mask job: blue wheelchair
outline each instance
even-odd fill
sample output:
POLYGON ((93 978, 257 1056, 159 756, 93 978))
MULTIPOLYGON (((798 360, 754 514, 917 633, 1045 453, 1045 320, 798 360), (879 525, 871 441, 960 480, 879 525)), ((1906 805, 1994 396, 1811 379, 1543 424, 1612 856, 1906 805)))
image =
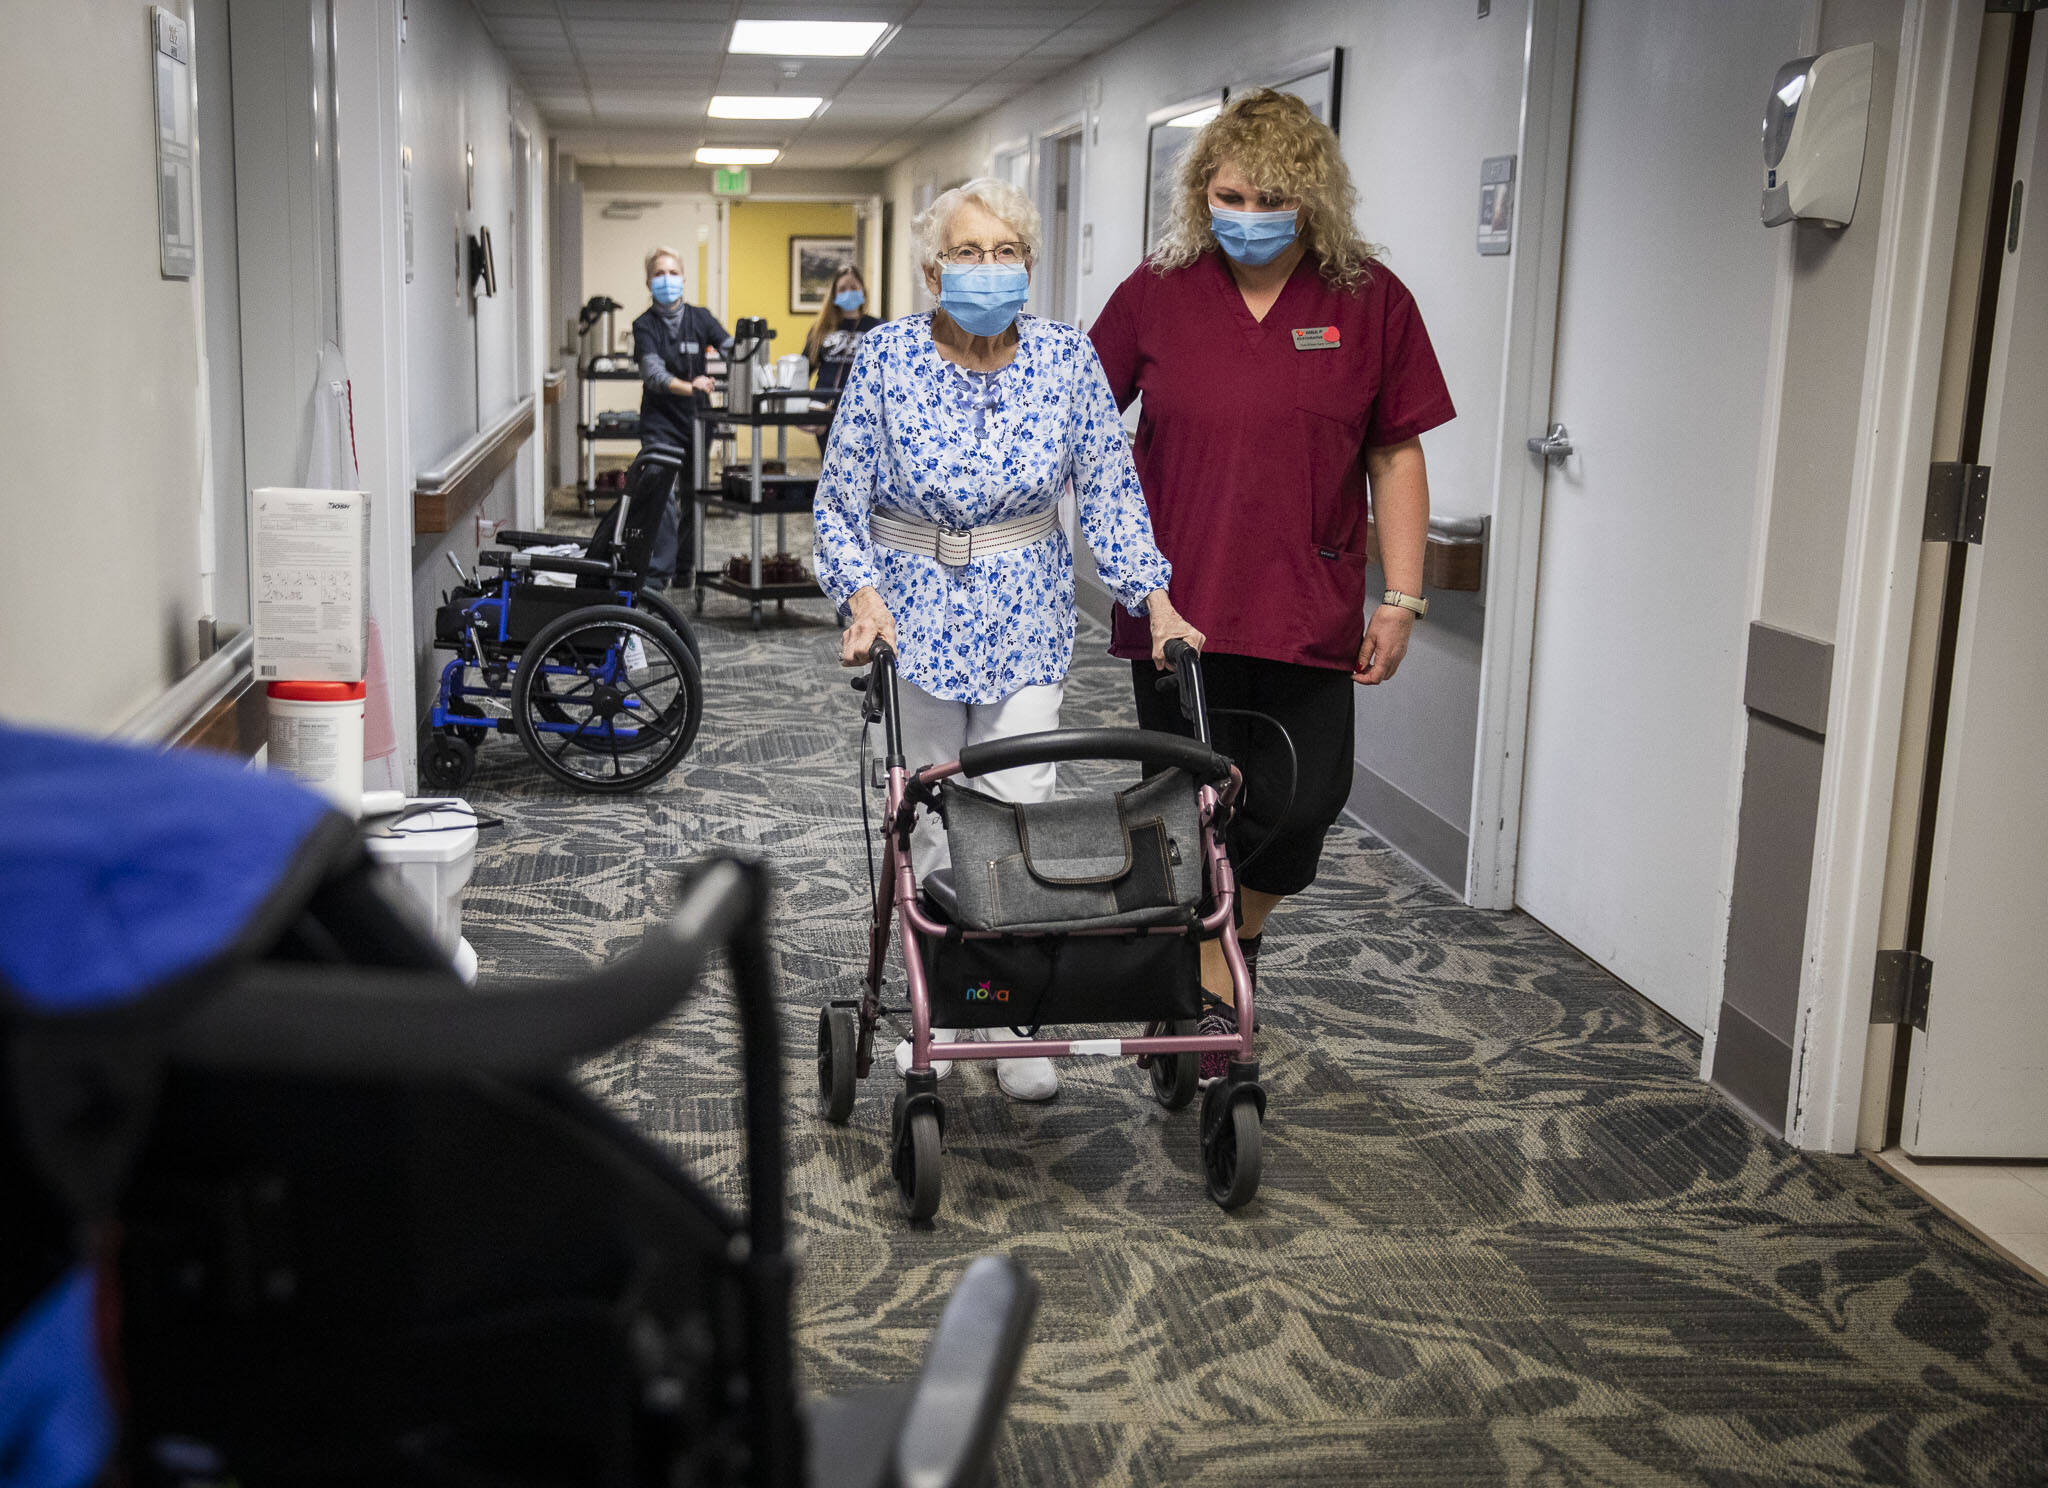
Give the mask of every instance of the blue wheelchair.
POLYGON ((516 735, 530 757, 555 779, 578 789, 611 794, 644 789, 667 775, 686 755, 702 722, 703 696, 697 640, 682 613, 645 579, 666 502, 686 461, 683 450, 651 444, 633 461, 620 499, 605 515, 579 557, 533 551, 563 544, 562 534, 501 530, 498 548, 479 553, 475 577, 461 572, 436 613, 435 647, 455 653, 443 668, 433 705, 422 727, 418 767, 423 788, 440 793, 461 790, 475 774, 477 752, 493 733, 516 735))

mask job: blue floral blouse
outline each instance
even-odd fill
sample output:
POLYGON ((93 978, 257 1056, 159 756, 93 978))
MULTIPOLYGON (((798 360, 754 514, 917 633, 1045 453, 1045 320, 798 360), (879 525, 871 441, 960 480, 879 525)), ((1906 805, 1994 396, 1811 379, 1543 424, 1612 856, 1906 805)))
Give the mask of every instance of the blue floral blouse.
POLYGON ((873 543, 867 528, 874 509, 963 529, 1035 514, 1056 506, 1070 477, 1077 493, 1080 522, 1104 583, 1126 610, 1143 615, 1145 595, 1168 584, 1171 567, 1155 544, 1144 498, 1104 374, 1086 336, 1062 323, 1019 315, 1020 343, 1013 363, 994 378, 975 378, 938 354, 928 312, 887 323, 864 336, 832 425, 814 506, 816 573, 825 592, 843 606, 864 585, 877 588, 897 625, 900 674, 934 697, 970 703, 996 702, 1025 686, 1062 681, 1071 662, 1075 611, 1073 555, 1064 532, 955 567, 873 543))

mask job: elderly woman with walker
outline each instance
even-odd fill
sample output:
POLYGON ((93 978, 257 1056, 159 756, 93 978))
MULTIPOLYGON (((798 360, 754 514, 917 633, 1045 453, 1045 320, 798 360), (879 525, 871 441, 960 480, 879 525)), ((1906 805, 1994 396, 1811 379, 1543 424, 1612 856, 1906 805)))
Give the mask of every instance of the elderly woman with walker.
MULTIPOLYGON (((1159 544, 1173 564, 1172 598, 1207 635, 1203 662, 1219 748, 1242 767, 1246 788, 1229 839, 1241 892, 1241 945, 1254 974, 1269 914, 1314 881, 1326 833, 1348 798, 1354 746, 1354 684, 1375 686, 1394 678, 1427 603, 1421 596, 1429 492, 1420 436, 1455 415, 1416 303, 1354 226, 1355 195, 1334 134, 1296 97, 1262 88, 1236 98, 1200 132, 1179 161, 1172 223, 1151 255, 1113 294, 1091 333, 1119 408, 1144 395, 1134 454, 1159 544), (1387 587, 1366 603, 1368 511, 1376 534, 1387 587)), ((1181 727, 1174 700, 1160 695, 1145 624, 1116 614, 1111 652, 1132 661, 1139 722, 1151 730, 1181 727)), ((1221 945, 1207 943, 1204 956, 1205 1034, 1236 1030, 1221 945)), ((1222 1075, 1223 1056, 1204 1055, 1203 1078, 1222 1075)))
MULTIPOLYGON (((956 759, 965 745, 1056 728, 1076 626, 1073 557, 1057 508, 1069 480, 1102 578, 1149 640, 1142 649, 1162 665, 1169 640, 1203 643, 1168 597, 1171 567, 1155 545, 1142 491, 1102 369, 1088 340, 1072 327, 1022 313, 1040 240, 1040 213, 1011 184, 985 177, 942 194, 913 225, 926 283, 939 308, 866 330, 832 424, 815 501, 815 572, 845 617, 841 665, 863 666, 878 639, 896 650, 905 751, 914 764, 956 759)), ((1053 796, 1057 768, 1050 763, 989 774, 976 787, 999 800, 1037 803, 1053 796)), ((998 1083, 1015 1100, 1048 1100, 1059 1088, 1050 1059, 997 1060, 998 1083)), ((947 864, 944 833, 928 819, 911 839, 919 878, 947 864)), ((899 1070, 910 1069, 907 1040, 895 1051, 899 1070)))

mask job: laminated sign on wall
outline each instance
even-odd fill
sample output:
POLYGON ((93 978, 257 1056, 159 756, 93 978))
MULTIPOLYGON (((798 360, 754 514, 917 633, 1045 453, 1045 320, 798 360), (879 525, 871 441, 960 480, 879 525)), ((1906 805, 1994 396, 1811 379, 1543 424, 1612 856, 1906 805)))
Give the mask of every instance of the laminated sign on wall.
POLYGON ((196 270, 196 227, 194 201, 193 115, 190 82, 190 33, 186 22, 160 6, 152 11, 154 42, 154 97, 156 109, 160 250, 160 271, 165 278, 190 278, 196 270))
POLYGON ((369 495, 359 491, 262 487, 253 493, 256 676, 262 680, 360 682, 366 671, 369 559, 369 495))

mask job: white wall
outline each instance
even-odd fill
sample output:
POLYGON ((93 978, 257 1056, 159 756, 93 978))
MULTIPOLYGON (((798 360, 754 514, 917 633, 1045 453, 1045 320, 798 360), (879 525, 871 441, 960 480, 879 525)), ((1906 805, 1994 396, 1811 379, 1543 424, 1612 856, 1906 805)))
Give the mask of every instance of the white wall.
MULTIPOLYGON (((1142 257, 1148 113, 1226 85, 1241 83, 1334 45, 1345 50, 1339 137, 1361 199, 1360 226, 1416 295, 1460 413, 1454 422, 1424 437, 1435 511, 1457 517, 1490 511, 1508 294, 1508 258, 1480 258, 1474 245, 1481 160, 1516 150, 1527 0, 1497 0, 1483 21, 1472 6, 1401 0, 1293 0, 1281 6, 1247 6, 1236 0, 1204 0, 967 125, 951 140, 917 152, 890 169, 888 186, 896 217, 893 315, 912 309, 908 226, 920 186, 946 186, 989 169, 995 149, 1038 134, 1083 110, 1091 83, 1100 85, 1100 103, 1086 135, 1082 221, 1093 226, 1093 268, 1080 282, 1084 326, 1142 257)), ((1462 839, 1468 814, 1478 695, 1479 612, 1473 595, 1437 595, 1395 683, 1360 695, 1357 760, 1462 839)))
MULTIPOLYGON (((516 296, 542 292, 546 255, 523 280, 515 255, 513 123, 520 122, 534 143, 533 179, 544 179, 545 128, 516 85, 510 69, 466 0, 409 0, 402 63, 402 142, 410 149, 414 260, 405 300, 411 458, 416 469, 434 469, 536 386, 551 334, 537 317, 532 364, 522 366, 515 354, 516 296), (470 293, 457 245, 485 226, 491 231, 499 286, 495 298, 470 293), (474 151, 473 194, 468 157, 474 151)), ((477 550, 475 514, 506 524, 520 519, 519 496, 539 479, 539 406, 535 434, 475 513, 463 515, 449 534, 420 534, 413 551, 417 711, 425 711, 444 654, 432 651, 432 613, 452 575, 443 555, 453 554, 469 569, 477 550)), ((529 236, 537 246, 547 242, 542 213, 529 236)))
POLYGON ((201 509, 201 283, 160 278, 149 10, 131 0, 69 0, 61 5, 11 8, 10 44, 0 52, 0 129, 11 144, 0 161, 0 349, 0 510, 10 537, 0 554, 0 717, 102 733, 163 691, 196 661, 201 509), (104 620, 79 630, 70 623, 96 608, 104 620))

